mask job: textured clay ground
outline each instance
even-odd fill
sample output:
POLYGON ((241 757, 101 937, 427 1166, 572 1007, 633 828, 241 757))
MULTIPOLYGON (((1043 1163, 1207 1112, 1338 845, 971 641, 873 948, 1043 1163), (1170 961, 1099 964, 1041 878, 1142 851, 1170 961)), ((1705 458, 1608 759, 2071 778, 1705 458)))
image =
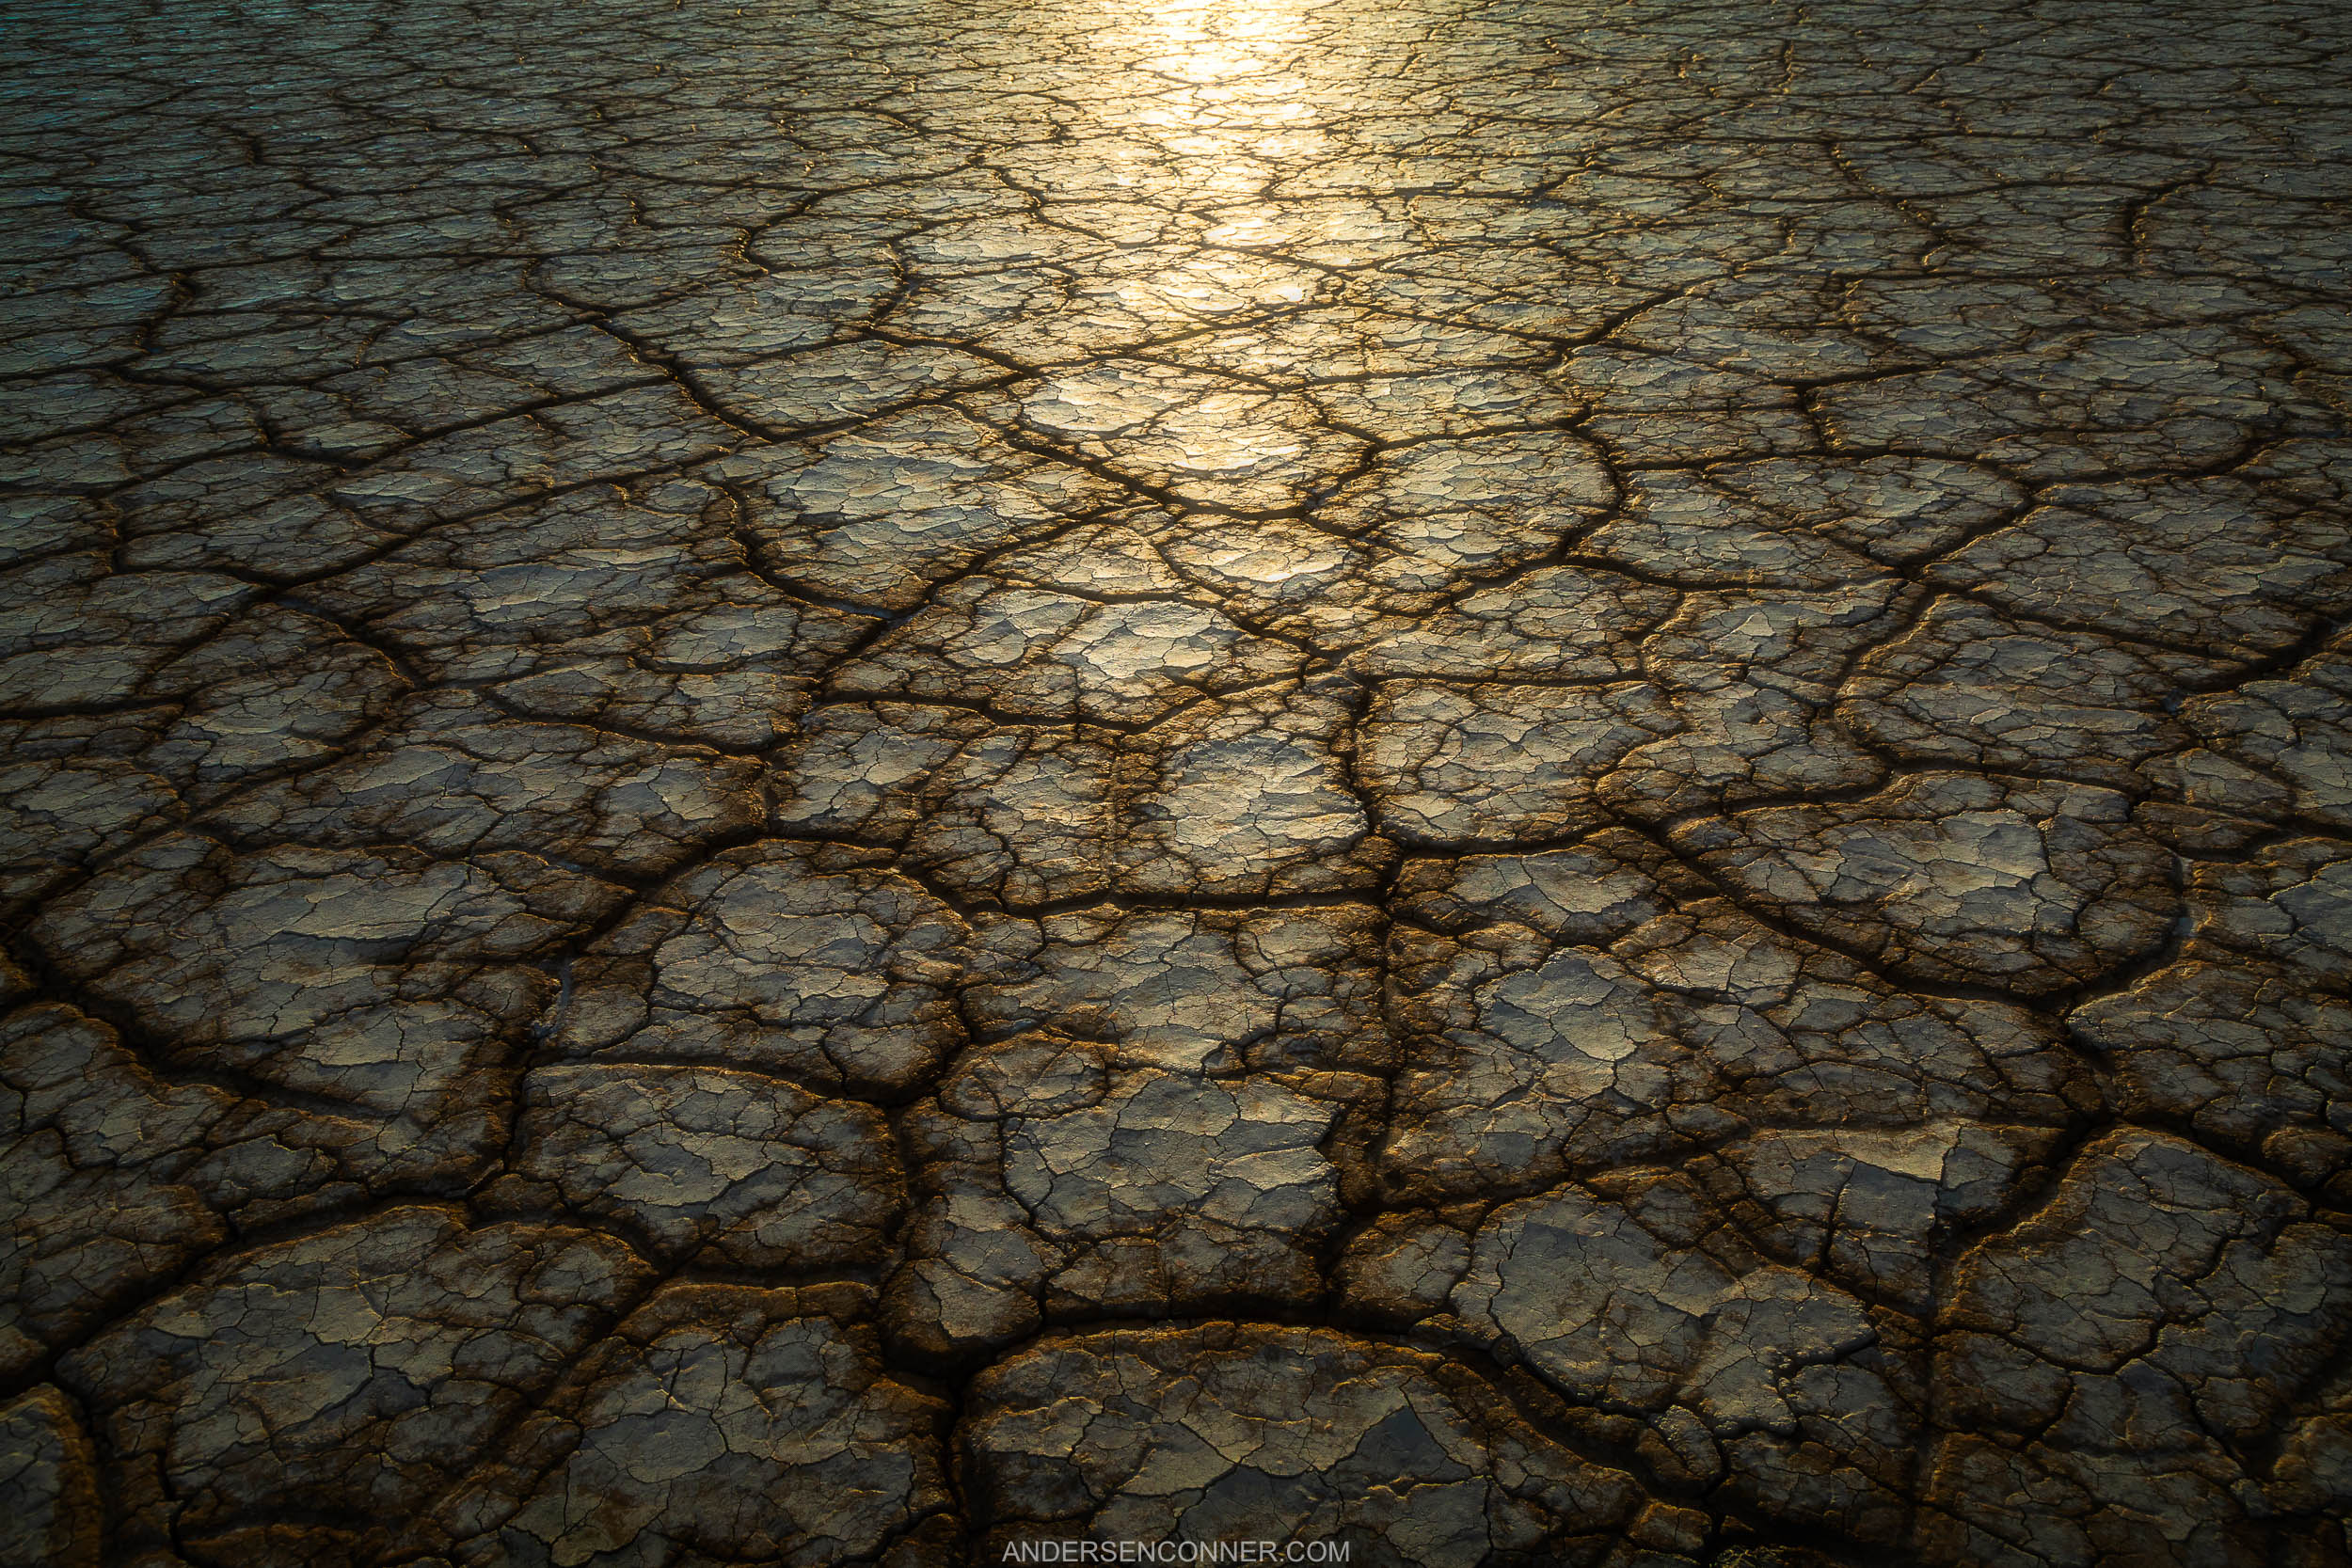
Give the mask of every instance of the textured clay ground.
POLYGON ((1546 0, 963 0, 455 6, 14 6, 8 29, 0 801, 5 801, 0 1560, 90 1568, 687 1568, 979 1563, 1035 1537, 1327 1539, 1365 1565, 1780 1564, 2342 1568, 2352 1473, 2352 10, 2343 6, 1568 4, 1546 0))

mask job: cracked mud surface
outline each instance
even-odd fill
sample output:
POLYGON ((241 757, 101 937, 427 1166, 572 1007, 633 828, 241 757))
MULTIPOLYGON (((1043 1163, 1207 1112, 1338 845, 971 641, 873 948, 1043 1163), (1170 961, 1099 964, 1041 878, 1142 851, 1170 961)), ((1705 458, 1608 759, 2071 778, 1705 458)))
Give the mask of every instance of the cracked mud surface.
POLYGON ((18 7, 6 48, 5 587, 0 587, 0 1108, 10 1236, 0 1270, 0 1560, 146 1568, 946 1568, 1039 1536, 1344 1539, 1370 1564, 2344 1568, 2352 1479, 2352 14, 2332 4, 1820 7, 1346 0, 455 7, 18 7))

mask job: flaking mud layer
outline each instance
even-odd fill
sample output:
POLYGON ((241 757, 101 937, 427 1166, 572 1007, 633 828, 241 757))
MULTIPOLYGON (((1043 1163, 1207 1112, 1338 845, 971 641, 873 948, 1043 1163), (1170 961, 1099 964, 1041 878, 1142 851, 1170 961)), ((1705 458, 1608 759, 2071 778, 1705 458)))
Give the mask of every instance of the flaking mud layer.
POLYGON ((1344 1541, 1358 1565, 2345 1568, 2352 1479, 2352 12, 2334 5, 1242 0, 170 7, 20 4, 7 23, 0 572, 0 1561, 134 1568, 947 1568, 1044 1536, 1344 1541))

